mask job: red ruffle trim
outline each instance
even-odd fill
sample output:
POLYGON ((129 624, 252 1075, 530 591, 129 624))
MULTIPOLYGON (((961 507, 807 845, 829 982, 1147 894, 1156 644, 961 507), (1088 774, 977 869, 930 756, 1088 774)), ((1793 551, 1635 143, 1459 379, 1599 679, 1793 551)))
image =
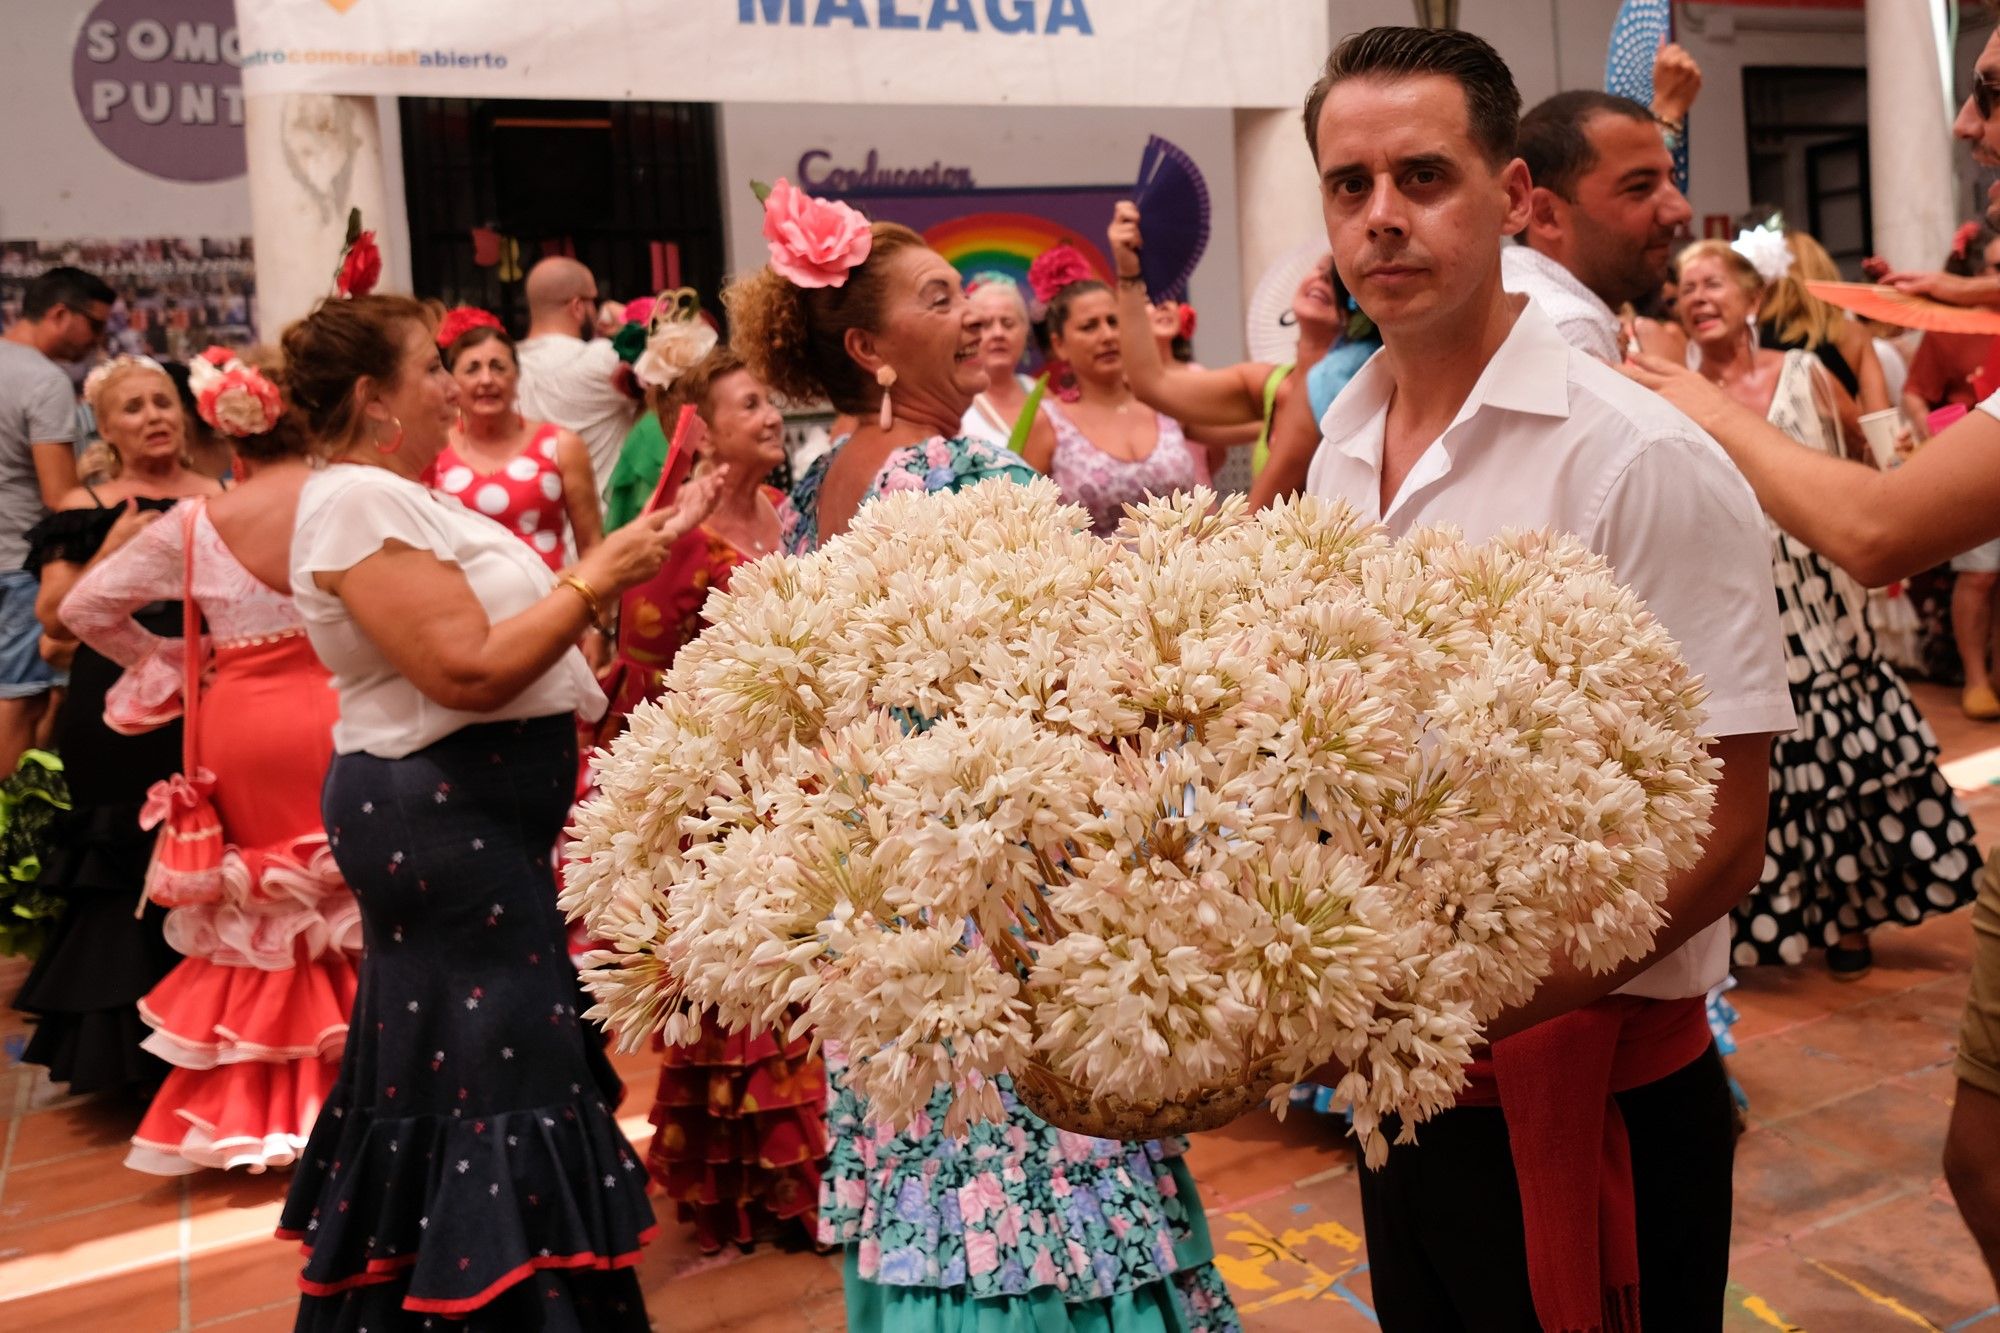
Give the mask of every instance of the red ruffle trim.
POLYGON ((729 1033, 711 1020, 697 1041, 666 1051, 651 1120, 657 1130, 647 1153, 648 1172, 676 1204, 680 1219, 693 1225, 700 1248, 713 1253, 727 1244, 749 1245, 777 1223, 801 1220, 809 1236, 815 1229, 821 1162, 826 1153, 824 1065, 804 1038, 782 1044, 773 1032, 729 1033))
POLYGON ((261 1063, 233 1063, 210 1069, 177 1069, 171 1072, 134 1134, 126 1166, 153 1174, 178 1175, 204 1169, 246 1169, 253 1173, 296 1161, 338 1076, 338 1058, 261 1063))
MULTIPOLYGON (((566 1256, 539 1256, 517 1266, 471 1297, 447 1300, 406 1296, 401 1306, 411 1312, 453 1315, 469 1313, 491 1302, 497 1295, 537 1272, 546 1269, 591 1269, 606 1271, 633 1266, 639 1260, 640 1248, 608 1257, 585 1252, 566 1256)), ((411 1254, 392 1258, 369 1260, 364 1271, 330 1283, 315 1283, 302 1276, 297 1281, 302 1292, 315 1297, 329 1297, 357 1287, 393 1282, 401 1271, 415 1265, 420 1256, 411 1254)), ((646 1246, 658 1235, 657 1224, 639 1233, 638 1247, 646 1246)), ((302 1240, 302 1233, 281 1228, 274 1234, 281 1240, 302 1240)), ((310 1253, 309 1248, 302 1245, 302 1251, 310 1253)))
POLYGON ((151 1052, 184 1069, 203 1069, 243 1062, 315 1061, 338 1057, 343 1047, 358 982, 355 966, 342 951, 330 950, 313 957, 305 940, 295 941, 297 963, 286 970, 217 965, 203 958, 187 958, 137 1004, 141 1018, 156 1031, 144 1044, 151 1052))

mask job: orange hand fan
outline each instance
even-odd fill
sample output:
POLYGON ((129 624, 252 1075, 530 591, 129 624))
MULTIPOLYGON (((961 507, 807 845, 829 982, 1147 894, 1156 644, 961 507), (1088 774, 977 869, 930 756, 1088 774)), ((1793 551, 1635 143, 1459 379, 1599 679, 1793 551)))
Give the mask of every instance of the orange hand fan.
POLYGON ((1824 281, 1810 281, 1805 284, 1809 294, 1851 313, 1907 328, 1936 332, 1967 334, 2000 334, 2000 310, 1952 305, 1877 284, 1824 281))

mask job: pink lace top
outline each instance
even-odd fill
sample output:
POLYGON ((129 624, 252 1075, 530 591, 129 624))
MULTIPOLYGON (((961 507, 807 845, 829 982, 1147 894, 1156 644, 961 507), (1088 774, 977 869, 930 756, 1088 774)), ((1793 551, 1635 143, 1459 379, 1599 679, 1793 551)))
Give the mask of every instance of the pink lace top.
POLYGON ((106 696, 105 720, 114 730, 128 734, 158 727, 180 715, 184 665, 181 640, 154 635, 135 620, 132 613, 152 602, 180 600, 184 581, 183 539, 186 505, 196 504, 194 593, 208 627, 212 647, 244 646, 305 632, 291 597, 272 589, 242 566, 216 532, 201 501, 185 501, 155 520, 122 549, 84 574, 62 603, 61 618, 80 639, 127 670, 106 696))
POLYGON ((1042 408, 1049 416, 1057 436, 1049 471, 1067 500, 1082 506, 1092 515, 1092 531, 1100 536, 1112 536, 1122 519, 1125 507, 1154 497, 1190 490, 1204 482, 1204 471, 1186 441, 1179 423, 1158 413, 1156 447, 1143 459, 1128 462, 1097 448, 1054 402, 1044 401, 1042 408))

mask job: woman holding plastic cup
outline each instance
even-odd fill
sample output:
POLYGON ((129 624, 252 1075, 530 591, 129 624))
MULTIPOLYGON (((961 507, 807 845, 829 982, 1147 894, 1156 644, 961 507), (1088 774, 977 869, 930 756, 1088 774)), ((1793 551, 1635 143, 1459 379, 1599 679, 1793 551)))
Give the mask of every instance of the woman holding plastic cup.
MULTIPOLYGON (((1866 933, 1884 921, 1906 925, 1971 902, 1980 861, 1967 812, 1939 770, 1937 743, 1897 675, 1879 656, 1866 616, 1867 592, 1856 581, 1773 522, 1773 575, 1786 637, 1788 679, 1799 730, 1774 739, 1765 869, 1758 888, 1735 909, 1733 960, 1737 966, 1800 962, 1810 948, 1824 947, 1835 977, 1857 977, 1873 963, 1866 933)), ((1753 260, 1760 257, 1754 232, 1733 247, 1715 239, 1693 245, 1679 257, 1679 317, 1699 354, 1699 376, 1809 450, 1868 459, 1852 403, 1807 350, 1781 352, 1758 347, 1755 315, 1764 280, 1753 260)))

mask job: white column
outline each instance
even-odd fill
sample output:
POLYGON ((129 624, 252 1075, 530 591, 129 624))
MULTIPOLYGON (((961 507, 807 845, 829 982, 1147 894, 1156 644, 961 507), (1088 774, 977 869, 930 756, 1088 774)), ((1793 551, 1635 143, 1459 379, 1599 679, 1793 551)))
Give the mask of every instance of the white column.
POLYGON ((1319 202, 1317 174, 1306 143, 1299 110, 1236 110, 1235 119, 1238 219, 1242 294, 1246 303, 1264 273, 1276 260, 1307 241, 1325 238, 1325 225, 1319 202))
POLYGON ((1932 20, 1933 0, 1866 0, 1866 58, 1874 250, 1898 268, 1935 269, 1950 242, 1958 220, 1952 139, 1939 67, 1939 51, 1932 20))
POLYGON ((287 94, 246 97, 245 132, 256 268, 259 327, 264 340, 274 343, 284 328, 332 291, 350 208, 361 208, 364 227, 373 230, 384 252, 385 276, 407 271, 407 258, 390 253, 392 243, 405 234, 402 181, 386 179, 383 138, 375 98, 321 94, 287 94))

